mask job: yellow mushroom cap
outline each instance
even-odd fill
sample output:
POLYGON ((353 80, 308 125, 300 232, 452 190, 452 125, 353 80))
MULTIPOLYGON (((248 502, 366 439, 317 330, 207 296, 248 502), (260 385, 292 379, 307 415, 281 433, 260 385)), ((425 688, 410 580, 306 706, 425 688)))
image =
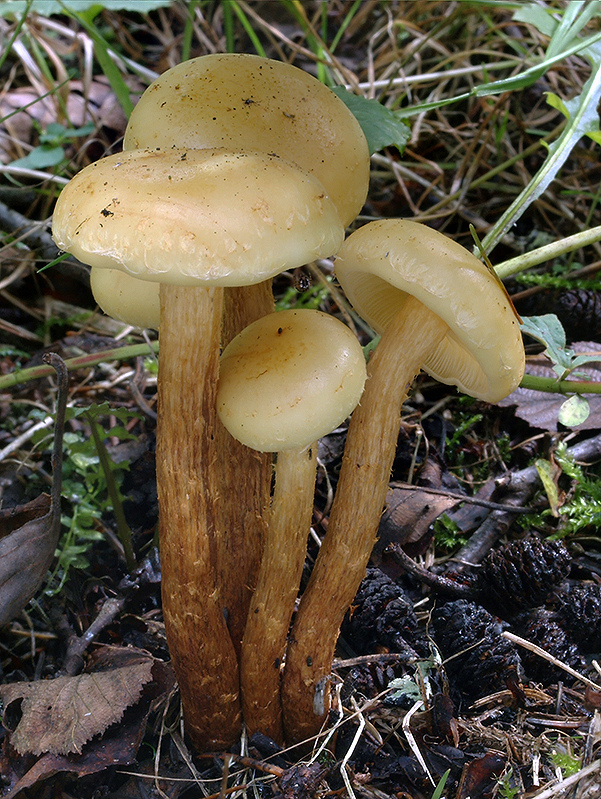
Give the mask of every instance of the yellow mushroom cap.
POLYGON ((283 311, 266 316, 249 325, 230 342, 221 355, 217 407, 220 419, 231 435, 244 444, 258 451, 275 452, 291 449, 302 449, 333 430, 351 413, 360 399, 366 378, 365 360, 362 349, 353 333, 340 320, 319 311, 305 309, 283 311))
POLYGON ((216 150, 181 150, 165 152, 138 150, 111 156, 94 163, 77 174, 61 192, 53 216, 53 237, 59 247, 94 267, 117 268, 141 279, 180 285, 208 284, 226 286, 252 285, 284 271, 336 252, 345 234, 335 207, 316 178, 275 156, 256 153, 242 154, 216 150))
POLYGON ((159 284, 139 279, 117 269, 111 269, 92 267, 90 274, 90 284, 93 295, 98 305, 106 315, 130 325, 142 328, 158 329, 160 318, 159 284))
POLYGON ((192 59, 169 69, 147 88, 132 113, 124 138, 124 149, 159 148, 225 148, 231 151, 258 151, 275 154, 317 177, 333 201, 345 226, 355 218, 365 202, 369 179, 369 154, 366 139, 356 118, 332 91, 311 75, 289 64, 249 54, 213 54, 192 59))
MULTIPOLYGON (((525 358, 518 318, 500 281, 486 266, 462 246, 440 233, 422 224, 406 220, 393 219, 372 222, 354 232, 346 241, 337 255, 335 265, 336 275, 348 299, 360 315, 380 334, 394 315, 401 312, 408 296, 413 296, 435 313, 448 325, 448 332, 423 365, 424 370, 443 383, 455 385, 466 394, 490 402, 497 402, 515 389, 523 376, 525 358)), ((406 348, 411 342, 403 342, 400 346, 406 348)))

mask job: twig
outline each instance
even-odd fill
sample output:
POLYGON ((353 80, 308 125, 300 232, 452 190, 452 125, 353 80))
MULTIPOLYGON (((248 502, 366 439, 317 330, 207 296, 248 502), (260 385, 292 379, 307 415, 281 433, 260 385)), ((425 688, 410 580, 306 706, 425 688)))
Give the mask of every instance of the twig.
MULTIPOLYGON (((100 363, 115 360, 119 361, 146 355, 159 350, 158 340, 154 342, 123 346, 75 357, 64 361, 66 368, 70 371, 94 366, 100 363)), ((52 366, 41 365, 18 370, 9 374, 0 376, 0 391, 31 380, 43 378, 52 374, 52 366)))
POLYGON ((122 598, 109 598, 103 604, 97 616, 84 633, 80 636, 74 635, 70 637, 67 652, 65 658, 63 670, 67 675, 75 675, 80 671, 83 664, 83 655, 89 646, 98 635, 101 632, 111 623, 122 609, 126 600, 122 598))
POLYGON ((519 645, 551 663, 592 688, 597 691, 601 691, 601 686, 591 680, 577 671, 567 664, 553 656, 540 647, 535 644, 512 633, 505 631, 502 636, 514 643, 519 645))
POLYGON ((46 429, 52 425, 54 420, 50 415, 47 418, 33 425, 20 435, 12 440, 4 449, 0 450, 0 462, 6 458, 21 447, 24 443, 28 441, 40 430, 46 429))
POLYGON ((453 492, 445 490, 430 488, 418 485, 412 485, 394 482, 394 486, 402 490, 421 492, 431 494, 447 497, 452 499, 456 499, 460 502, 481 506, 491 510, 510 511, 513 513, 533 513, 533 509, 529 507, 515 506, 508 504, 497 503, 464 495, 457 492, 453 492))
POLYGON ((55 353, 49 352, 43 355, 43 360, 57 373, 57 396, 54 438, 52 456, 52 484, 51 493, 52 515, 51 526, 57 541, 60 532, 61 510, 62 478, 63 444, 66 410, 68 395, 68 373, 65 363, 61 357, 55 353))
POLYGON ((556 782, 542 791, 535 794, 530 794, 530 799, 556 799, 564 791, 573 786, 584 778, 593 774, 601 769, 601 760, 598 760, 562 781, 556 782))
POLYGON ((440 592, 461 598, 472 599, 476 598, 477 593, 472 586, 458 583, 454 580, 444 576, 436 574, 422 567, 403 551, 400 544, 392 543, 387 547, 386 551, 392 554, 394 560, 406 571, 416 577, 422 582, 440 592))
MULTIPOLYGON (((525 503, 540 486, 540 478, 534 465, 513 473, 509 476, 504 484, 505 490, 511 494, 505 503, 511 507, 502 511, 496 510, 492 511, 470 538, 465 546, 461 548, 453 559, 459 562, 457 569, 461 570, 464 565, 480 563, 498 538, 508 531, 518 512, 514 507, 523 507, 525 503)), ((567 455, 577 461, 589 463, 601 458, 601 434, 574 445, 567 450, 567 455)), ((504 486, 501 481, 499 485, 504 486)))
MULTIPOLYGON (((46 222, 33 222, 17 211, 12 209, 4 203, 0 201, 0 230, 13 235, 20 241, 34 251, 40 259, 50 262, 56 259, 61 254, 50 234, 44 229, 46 222)), ((87 286, 90 284, 89 269, 71 256, 69 259, 58 264, 53 268, 64 275, 70 277, 87 286)))

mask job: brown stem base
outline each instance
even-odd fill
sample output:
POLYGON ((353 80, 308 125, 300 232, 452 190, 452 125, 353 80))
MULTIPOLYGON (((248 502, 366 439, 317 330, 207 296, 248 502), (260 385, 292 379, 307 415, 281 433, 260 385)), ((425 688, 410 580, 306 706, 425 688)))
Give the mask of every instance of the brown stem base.
POLYGON ((162 285, 161 292, 160 364, 158 384, 157 479, 160 513, 160 540, 163 608, 167 638, 173 665, 180 688, 186 731, 199 752, 230 746, 237 738, 241 728, 238 664, 218 598, 215 582, 215 504, 220 491, 215 479, 215 394, 217 381, 222 301, 222 290, 162 285))
POLYGON ((322 725, 328 705, 316 715, 314 711, 314 698, 317 685, 329 674, 340 626, 362 580, 376 536, 385 499, 399 431, 402 406, 410 386, 429 352, 435 347, 447 328, 441 320, 414 299, 389 324, 368 365, 368 378, 360 404, 354 411, 349 428, 339 480, 326 535, 308 585, 302 597, 292 631, 286 658, 282 695, 286 739, 289 743, 301 741, 315 734, 322 725))
MULTIPOLYGON (((217 528, 222 532, 215 541, 216 551, 217 585, 222 606, 235 650, 239 656, 250 601, 257 579, 265 537, 266 517, 269 504, 272 470, 272 454, 253 451, 234 439, 218 420, 216 428, 216 469, 219 491, 217 506, 217 528)), ((233 337, 249 324, 273 311, 273 297, 270 280, 254 286, 225 288, 224 293, 224 306, 222 330, 222 347, 226 346, 233 337)))
POLYGON ((277 742, 283 742, 283 733, 280 688, 281 667, 288 633, 305 561, 307 539, 312 518, 316 467, 316 446, 300 450, 291 450, 278 453, 275 490, 267 537, 256 590, 253 595, 243 640, 240 666, 243 714, 249 732, 261 731, 277 742))

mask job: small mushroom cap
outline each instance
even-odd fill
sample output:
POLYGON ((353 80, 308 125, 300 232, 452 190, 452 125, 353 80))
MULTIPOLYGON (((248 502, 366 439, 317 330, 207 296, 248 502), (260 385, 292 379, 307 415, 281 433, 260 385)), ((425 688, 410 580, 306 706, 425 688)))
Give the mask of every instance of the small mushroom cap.
POLYGON ((119 268, 141 279, 180 285, 209 284, 227 286, 252 285, 284 271, 336 252, 345 233, 334 205, 317 179, 275 156, 262 154, 234 154, 220 150, 183 150, 164 152, 137 150, 109 156, 81 170, 61 192, 53 216, 53 236, 57 246, 94 267, 119 268))
POLYGON ((259 451, 276 452, 288 449, 302 449, 333 430, 351 413, 360 399, 366 378, 365 360, 361 346, 352 332, 339 320, 322 312, 306 309, 277 312, 261 318, 247 327, 230 342, 221 355, 217 407, 220 419, 232 436, 247 446, 259 451))
MULTIPOLYGON (((461 245, 425 225, 411 221, 394 219, 369 223, 349 236, 336 257, 335 267, 336 275, 348 299, 360 315, 380 334, 394 315, 402 310, 408 296, 413 296, 435 313, 448 325, 448 333, 424 364, 424 370, 443 383, 455 385, 466 394, 490 402, 497 402, 515 389, 523 376, 525 359, 518 318, 501 282, 487 267, 461 245)), ((410 347, 410 342, 403 342, 400 348, 410 347)))
POLYGON ((366 139, 356 118, 332 91, 311 75, 287 63, 248 54, 211 54, 186 61, 168 70, 149 86, 134 109, 125 134, 124 149, 159 148, 226 148, 231 151, 259 151, 275 154, 298 165, 318 178, 335 204, 344 225, 348 225, 360 211, 367 195, 369 178, 369 153, 366 139))
POLYGON ((159 329, 160 313, 159 284, 139 279, 117 269, 108 269, 92 267, 90 275, 90 282, 93 295, 97 303, 105 314, 124 323, 138 327, 155 329, 159 329))

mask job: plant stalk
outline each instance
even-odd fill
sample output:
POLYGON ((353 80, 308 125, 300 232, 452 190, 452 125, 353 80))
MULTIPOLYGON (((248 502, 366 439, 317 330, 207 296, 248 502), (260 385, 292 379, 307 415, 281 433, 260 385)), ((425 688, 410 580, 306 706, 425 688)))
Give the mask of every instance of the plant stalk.
POLYGON ((219 288, 181 287, 162 284, 161 289, 161 353, 158 382, 157 459, 157 483, 160 514, 160 540, 163 608, 167 639, 181 695, 185 728, 197 751, 211 751, 231 746, 238 736, 241 728, 238 663, 222 610, 216 580, 216 507, 221 489, 216 478, 216 398, 223 290, 219 288))
POLYGON ((314 706, 317 688, 327 682, 340 626, 363 578, 376 536, 385 500, 401 422, 401 409, 410 387, 426 358, 445 334, 447 327, 437 316, 412 297, 385 330, 368 366, 368 377, 360 405, 355 409, 349 426, 339 481, 326 534, 309 582, 302 596, 287 650, 282 690, 285 736, 289 743, 301 741, 318 732, 328 710, 329 691, 324 706, 314 706))
POLYGON ((260 731, 281 744, 283 737, 282 712, 280 697, 281 671, 288 633, 305 561, 307 540, 312 518, 316 469, 316 445, 297 450, 280 451, 277 457, 274 495, 269 521, 267 537, 256 589, 252 597, 243 641, 240 667, 243 715, 249 733, 260 731))

